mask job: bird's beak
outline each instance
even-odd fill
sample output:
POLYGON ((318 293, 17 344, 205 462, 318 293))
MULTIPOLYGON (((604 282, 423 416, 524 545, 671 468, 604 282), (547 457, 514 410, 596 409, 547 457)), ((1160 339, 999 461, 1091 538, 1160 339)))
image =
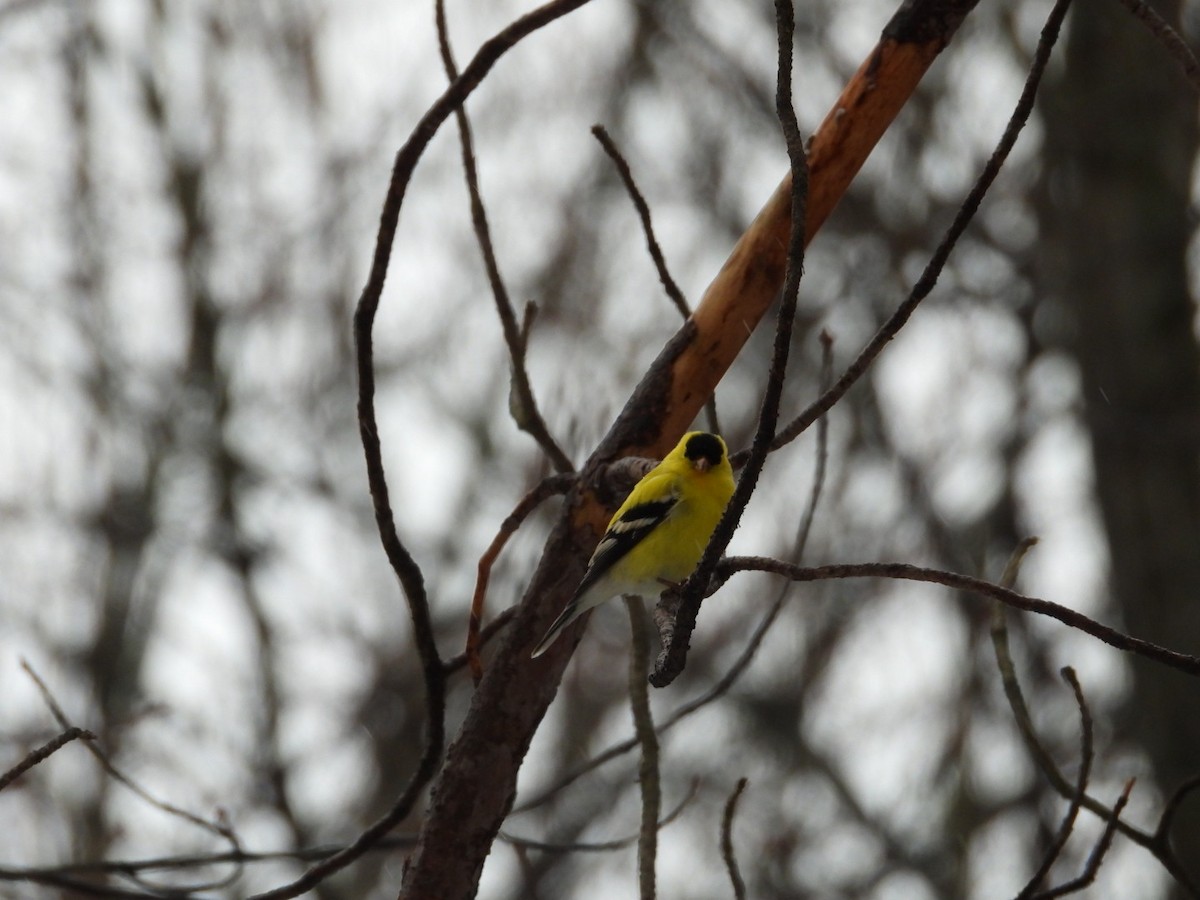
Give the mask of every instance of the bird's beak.
POLYGON ((701 457, 694 464, 694 468, 698 473, 702 474, 708 471, 711 467, 711 462, 706 458, 701 457))

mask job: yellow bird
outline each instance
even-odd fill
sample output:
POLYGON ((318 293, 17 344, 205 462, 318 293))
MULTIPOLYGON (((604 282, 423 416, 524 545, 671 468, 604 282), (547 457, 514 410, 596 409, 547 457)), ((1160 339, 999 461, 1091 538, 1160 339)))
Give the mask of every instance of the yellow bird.
POLYGON ((666 587, 682 582, 694 571, 734 491, 735 484, 724 440, 716 435, 699 431, 686 433, 675 448, 637 484, 611 520, 588 565, 587 571, 571 600, 535 648, 530 657, 540 656, 566 626, 585 612, 618 595, 658 596, 666 587))

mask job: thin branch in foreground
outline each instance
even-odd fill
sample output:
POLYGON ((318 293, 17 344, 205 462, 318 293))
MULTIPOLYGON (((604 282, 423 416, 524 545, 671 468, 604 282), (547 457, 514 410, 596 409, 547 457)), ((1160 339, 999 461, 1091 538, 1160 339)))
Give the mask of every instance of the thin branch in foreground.
MULTIPOLYGON (((591 130, 613 163, 638 214, 649 251, 666 294, 681 315, 685 320, 691 316, 692 310, 677 283, 671 275, 659 243, 655 235, 649 206, 637 185, 630 166, 604 127, 596 123, 591 130)), ((714 393, 705 404, 709 430, 714 433, 720 433, 714 393)))
MULTIPOLYGON (((479 185, 471 127, 464 105, 460 104, 454 110, 459 132, 463 167, 470 200, 472 223, 509 352, 511 381, 509 408, 518 427, 532 437, 549 459, 557 472, 568 473, 574 470, 573 464, 551 435, 534 396, 526 365, 527 342, 534 306, 526 306, 526 320, 519 326, 512 303, 499 268, 479 185)), ((440 54, 449 81, 453 83, 459 75, 450 45, 444 0, 435 0, 435 14, 440 54)))
POLYGON ((1200 64, 1186 43, 1174 29, 1152 8, 1143 0, 1120 0, 1121 4, 1136 18, 1143 23, 1168 54, 1180 65, 1184 75, 1194 89, 1200 90, 1200 64))
POLYGON ((733 889, 735 900, 745 900, 746 894, 745 884, 739 870, 732 839, 732 826, 737 804, 748 783, 747 778, 740 778, 725 804, 721 829, 721 843, 722 855, 733 889))
MULTIPOLYGON (((889 342, 896 336, 924 299, 932 292, 952 251, 977 212, 982 201, 1008 157, 1032 111, 1038 88, 1061 28, 1070 0, 1058 0, 1045 24, 1021 95, 994 152, 986 164, 909 295, 868 343, 829 391, 803 411, 774 437, 770 449, 776 450, 795 439, 837 403, 866 372, 889 342)), ((732 462, 736 465, 749 458, 747 453, 738 453, 732 462)))
POLYGON ((711 577, 740 520, 758 481, 776 431, 805 256, 808 185, 808 160, 792 101, 792 53, 795 21, 792 0, 776 0, 777 49, 776 110, 787 149, 791 174, 791 222, 784 282, 777 318, 772 358, 750 453, 732 498, 714 532, 697 567, 679 591, 679 605, 674 628, 664 646, 650 678, 654 687, 665 688, 682 672, 699 610, 711 577))
POLYGON ((497 534, 477 563, 477 578, 469 613, 465 655, 476 685, 482 677, 483 669, 480 653, 483 607, 492 568, 501 551, 531 513, 549 497, 565 493, 574 482, 574 475, 558 474, 545 478, 525 495, 509 515, 503 520, 497 534))
POLYGON ((31 769, 47 759, 61 748, 73 741, 80 738, 90 741, 98 740, 95 734, 77 726, 70 726, 46 743, 32 750, 17 764, 0 776, 0 791, 2 791, 31 769))
POLYGON ((1077 892, 1089 886, 1093 883, 1101 865, 1111 845, 1121 813, 1127 803, 1135 781, 1131 778, 1125 785, 1121 794, 1113 806, 1111 815, 1107 820, 1105 829, 1091 852, 1082 872, 1078 877, 1062 885, 1034 895, 1033 900, 1049 900, 1077 892))
POLYGON ((1080 751, 1080 767, 1076 785, 1066 812, 1053 840, 1038 868, 1022 890, 1015 900, 1029 900, 1040 885, 1049 874, 1051 869, 1064 850, 1073 830, 1087 788, 1094 759, 1093 742, 1093 721, 1075 672, 1069 667, 1064 667, 1060 672, 1072 689, 1080 715, 1081 724, 1080 751))
POLYGON ((641 824, 638 845, 638 869, 640 900, 654 900, 656 893, 655 873, 657 852, 658 817, 661 804, 661 792, 659 768, 659 745, 650 708, 647 681, 647 660, 650 652, 649 629, 644 601, 638 596, 624 596, 624 600, 630 620, 631 636, 629 671, 629 695, 636 736, 641 747, 638 776, 641 793, 641 824))
POLYGON ((837 564, 817 567, 802 567, 763 557, 728 557, 721 561, 717 577, 741 571, 762 571, 784 576, 796 581, 813 581, 849 578, 884 578, 932 583, 996 599, 1008 606, 1055 619, 1121 650, 1130 652, 1191 675, 1200 675, 1200 657, 1184 654, 1132 636, 1098 622, 1076 611, 1053 602, 1024 595, 984 580, 960 574, 900 563, 837 564))

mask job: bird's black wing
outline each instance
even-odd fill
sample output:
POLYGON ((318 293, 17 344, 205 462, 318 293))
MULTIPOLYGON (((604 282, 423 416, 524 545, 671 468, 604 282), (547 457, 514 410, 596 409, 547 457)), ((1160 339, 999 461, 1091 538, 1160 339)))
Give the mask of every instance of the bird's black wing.
POLYGON ((584 577, 575 593, 576 597, 581 596, 619 561, 624 557, 652 531, 663 522, 679 502, 678 496, 674 493, 662 499, 641 503, 629 508, 618 518, 612 522, 593 554, 584 577))

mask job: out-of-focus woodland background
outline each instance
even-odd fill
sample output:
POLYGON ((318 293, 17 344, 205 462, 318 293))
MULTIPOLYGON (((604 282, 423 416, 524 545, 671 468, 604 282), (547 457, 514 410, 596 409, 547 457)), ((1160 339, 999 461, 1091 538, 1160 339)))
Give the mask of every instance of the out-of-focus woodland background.
MULTIPOLYGON (((366 273, 392 155, 444 84, 430 3, 9 0, 0 17, 0 769, 60 731, 20 660, 41 675, 72 721, 94 731, 113 763, 156 797, 232 827, 247 851, 287 850, 347 842, 393 801, 420 755, 425 703, 408 614, 375 534, 358 437, 350 316, 366 273)), ((908 561, 997 580, 1020 537, 1039 536, 1017 587, 1187 654, 1200 651, 1200 390, 1192 236, 1198 102, 1174 60, 1118 2, 1077 0, 1030 124, 933 295, 829 420, 828 474, 804 562, 908 561)), ((662 896, 712 898, 729 890, 718 841, 722 807, 738 778, 749 778, 732 833, 750 897, 986 898, 1014 896, 1038 864, 1065 806, 1024 747, 999 681, 986 601, 924 584, 846 581, 795 586, 754 659, 729 691, 662 735, 664 808, 692 799, 659 839, 662 896)), ((517 304, 537 303, 528 370, 550 430, 581 464, 680 319, 662 292, 627 194, 588 128, 601 122, 622 148, 651 206, 668 264, 694 301, 788 166, 774 111, 775 23, 770 3, 597 1, 532 37, 503 60, 467 104, 501 267, 517 304)), ((443 656, 461 651, 477 560, 514 504, 550 468, 508 414, 508 360, 474 239, 453 126, 434 140, 407 198, 376 330, 381 434, 399 530, 425 574, 443 656)), ((984 0, 924 82, 808 252, 784 416, 817 395, 823 328, 840 369, 904 297, 993 146, 1017 98, 1048 3, 984 0)), ((1200 694, 1195 680, 1130 658, 1056 622, 1009 614, 1010 641, 1036 729, 1069 780, 1079 767, 1079 713, 1057 669, 1074 666, 1097 724, 1092 793, 1109 803, 1136 776, 1127 819, 1151 831, 1175 785, 1200 771, 1200 694)), ((637 752, 627 753, 545 798, 560 776, 631 733, 625 672, 630 630, 619 602, 593 618, 527 759, 506 835, 563 845, 621 839, 638 831, 637 752)), ((227 843, 117 784, 78 743, 63 749, 0 794, 3 869, 224 851, 227 843)), ((894 10, 887 2, 819 0, 797 9, 795 100, 805 134, 817 125, 894 10)), ((632 896, 636 850, 541 849, 503 838, 493 847, 479 892, 485 898, 632 896)), ((712 687, 742 651, 782 585, 761 575, 737 577, 704 606, 686 674, 651 700, 658 719, 712 687)), ((787 557, 815 474, 812 434, 773 456, 730 551, 787 557)), ((769 359, 770 329, 760 331, 716 392, 723 430, 734 449, 748 444, 769 359)), ((1089 897, 1184 897, 1151 853, 1118 835, 1089 897)), ((527 522, 492 572, 488 618, 522 596, 557 501, 527 522)), ((405 851, 374 852, 312 894, 326 899, 395 896, 405 851)), ((522 10, 518 4, 453 0, 447 14, 460 58, 522 10)), ((245 865, 238 880, 200 895, 240 898, 296 876, 307 863, 288 857, 245 865)), ((1189 802, 1175 827, 1178 855, 1200 880, 1200 801, 1189 802)), ((1051 880, 1078 872, 1103 826, 1086 811, 1051 880)), ((217 866, 148 872, 152 885, 193 883, 231 871, 217 866)), ((463 671, 450 680, 448 733, 464 715, 473 686, 463 671)), ((8 879, 0 896, 45 897, 53 889, 8 879)), ((1155 4, 1190 39, 1180 2, 1155 4)))

